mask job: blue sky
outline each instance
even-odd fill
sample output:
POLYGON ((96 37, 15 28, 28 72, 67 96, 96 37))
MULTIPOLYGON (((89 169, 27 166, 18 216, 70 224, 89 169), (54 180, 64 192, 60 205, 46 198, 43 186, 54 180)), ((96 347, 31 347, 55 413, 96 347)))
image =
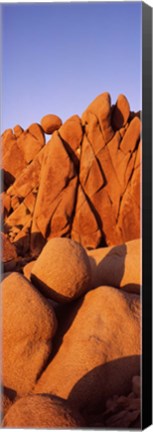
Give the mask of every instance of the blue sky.
POLYGON ((81 115, 91 101, 99 94, 105 91, 110 92, 114 104, 119 93, 124 93, 128 97, 131 109, 136 111, 141 109, 141 2, 131 2, 115 3, 95 2, 93 3, 66 3, 2 4, 2 116, 1 129, 12 128, 19 123, 24 129, 34 122, 40 122, 42 116, 51 113, 59 115, 64 121, 73 114, 81 115))

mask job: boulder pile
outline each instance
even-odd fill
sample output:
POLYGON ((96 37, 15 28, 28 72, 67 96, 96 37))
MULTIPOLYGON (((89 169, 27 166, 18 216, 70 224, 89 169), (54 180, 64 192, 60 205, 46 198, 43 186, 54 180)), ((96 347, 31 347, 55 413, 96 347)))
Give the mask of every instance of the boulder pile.
POLYGON ((109 93, 103 93, 91 103, 81 117, 74 115, 63 124, 60 118, 50 114, 42 118, 41 125, 33 124, 25 131, 17 125, 13 131, 9 129, 2 134, 2 142, 3 152, 2 165, 4 180, 4 190, 1 195, 2 206, 4 217, 4 230, 11 242, 15 244, 19 255, 29 255, 38 256, 44 245, 50 239, 56 237, 68 237, 78 242, 88 249, 121 244, 127 241, 140 237, 140 180, 141 158, 141 125, 140 114, 131 112, 128 101, 124 95, 119 96, 115 105, 112 105, 109 93), (45 133, 53 135, 45 146, 45 133))
POLYGON ((119 96, 115 105, 111 105, 110 95, 104 92, 91 103, 81 117, 74 115, 64 123, 58 116, 51 114, 44 116, 39 124, 33 124, 25 131, 19 125, 2 133, 2 156, 3 189, 1 195, 1 215, 3 219, 3 231, 1 235, 3 271, 2 278, 2 378, 3 391, 1 407, 2 427, 15 428, 82 428, 86 427, 121 428, 140 428, 140 395, 141 391, 140 374, 141 339, 140 331, 141 315, 141 253, 140 220, 141 142, 141 126, 140 113, 131 113, 129 103, 124 95, 119 96), (46 135, 52 135, 46 144, 46 135))

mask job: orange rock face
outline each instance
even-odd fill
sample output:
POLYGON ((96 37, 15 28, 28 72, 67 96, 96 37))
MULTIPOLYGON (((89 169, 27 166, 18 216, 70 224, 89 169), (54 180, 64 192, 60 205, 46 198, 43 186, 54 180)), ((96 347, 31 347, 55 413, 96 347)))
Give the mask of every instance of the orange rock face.
POLYGON ((52 339, 55 333, 57 325, 55 315, 53 309, 49 306, 47 302, 23 276, 18 273, 12 273, 2 281, 2 289, 3 329, 3 336, 2 340, 3 346, 3 369, 2 373, 4 386, 8 387, 22 395, 30 391, 36 382, 37 377, 51 352, 52 346, 52 339))
POLYGON ((132 292, 140 295, 141 281, 141 243, 140 238, 123 244, 118 246, 114 246, 102 248, 98 248, 94 250, 88 251, 88 255, 90 259, 91 268, 92 276, 92 286, 97 287, 101 285, 107 285, 112 286, 123 289, 128 292, 132 292))
POLYGON ((89 412, 99 406, 104 407, 106 400, 112 395, 119 395, 126 394, 130 389, 131 382, 133 375, 139 374, 140 364, 140 317, 139 313, 140 301, 139 296, 132 294, 123 293, 117 289, 106 287, 99 287, 85 295, 83 302, 79 301, 73 312, 73 320, 71 319, 71 326, 67 323, 67 331, 64 336, 63 342, 51 362, 42 375, 35 388, 35 393, 52 393, 69 400, 75 404, 78 408, 89 412))
POLYGON ((69 237, 81 243, 85 248, 94 249, 98 247, 117 245, 140 237, 140 199, 141 177, 141 124, 140 115, 130 112, 129 102, 124 95, 119 95, 116 105, 112 106, 109 93, 102 93, 87 108, 80 119, 76 114, 70 118, 63 124, 57 116, 51 115, 44 116, 41 122, 42 126, 33 123, 25 132, 20 126, 16 126, 13 132, 10 128, 2 134, 4 182, 5 194, 2 198, 4 203, 5 230, 11 241, 15 243, 20 253, 31 253, 37 257, 46 242, 51 238, 59 236, 69 237), (55 133, 45 147, 45 141, 44 133, 55 133), (17 151, 18 157, 14 156, 17 151))
POLYGON ((120 94, 113 106, 109 93, 105 92, 95 98, 81 116, 74 115, 62 124, 61 119, 52 113, 43 117, 40 124, 34 122, 25 130, 19 125, 5 131, 1 136, 2 154, 1 162, 3 185, 1 196, 1 215, 3 219, 2 246, 3 275, 2 280, 2 317, 3 323, 2 382, 4 390, 1 409, 4 427, 65 428, 91 427, 112 428, 139 428, 141 393, 140 365, 141 281, 141 241, 140 237, 141 205, 141 113, 132 112, 126 96, 120 94), (53 134, 46 143, 45 134, 53 134))
POLYGON ((32 269, 31 279, 33 283, 47 297, 60 302, 68 302, 81 296, 89 290, 91 286, 91 275, 90 262, 86 252, 81 245, 70 239, 58 238, 54 238, 47 243, 39 256, 32 269))
POLYGON ((59 129, 62 124, 62 120, 57 116, 52 114, 49 114, 45 116, 41 119, 41 125, 43 129, 43 131, 47 134, 51 134, 55 131, 59 129))
POLYGON ((80 414, 69 406, 69 405, 66 401, 56 397, 48 395, 29 395, 29 396, 22 398, 15 402, 6 415, 3 422, 3 427, 20 428, 45 428, 43 429, 52 428, 73 428, 84 427, 85 425, 84 421, 80 414))
POLYGON ((17 253, 14 245, 10 243, 10 242, 6 235, 4 235, 1 231, 0 235, 1 239, 1 245, 2 251, 1 258, 2 264, 4 267, 4 271, 10 271, 14 269, 16 267, 17 253))

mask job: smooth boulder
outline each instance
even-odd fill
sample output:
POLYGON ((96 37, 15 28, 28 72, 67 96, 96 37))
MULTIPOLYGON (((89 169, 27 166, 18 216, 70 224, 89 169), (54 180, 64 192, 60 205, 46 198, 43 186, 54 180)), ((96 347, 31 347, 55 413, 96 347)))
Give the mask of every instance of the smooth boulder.
POLYGON ((19 273, 12 273, 2 281, 2 308, 3 312, 2 321, 2 335, 3 353, 2 366, 3 364, 2 377, 4 386, 8 387, 15 391, 20 395, 27 393, 33 388, 39 375, 43 369, 50 354, 52 349, 52 340, 56 330, 57 323, 54 310, 35 288, 19 273))
POLYGON ((92 286, 97 287, 101 285, 109 285, 117 288, 121 288, 128 292, 132 292, 138 294, 140 293, 141 281, 141 239, 137 239, 128 242, 121 245, 115 246, 96 249, 87 252, 90 259, 91 266, 92 272, 92 286))
POLYGON ((49 115, 45 115, 41 120, 41 124, 43 131, 47 134, 51 134, 56 130, 58 130, 62 124, 62 120, 56 115, 52 114, 47 114, 49 115))
POLYGON ((103 409, 108 398, 116 394, 121 395, 128 394, 131 390, 131 381, 133 376, 139 374, 140 368, 140 297, 134 294, 129 294, 111 287, 98 287, 88 293, 73 306, 73 311, 67 317, 66 329, 59 345, 57 353, 41 376, 34 390, 35 393, 52 393, 64 398, 68 398, 76 407, 82 411, 89 412, 100 406, 103 409))
POLYGON ((91 281, 91 276, 90 261, 84 248, 79 244, 70 239, 57 237, 48 241, 32 268, 31 279, 34 285, 47 297, 60 302, 68 302, 81 296, 90 289, 91 281))
POLYGON ((3 427, 20 428, 76 428, 84 426, 84 421, 80 414, 70 407, 67 401, 61 399, 56 397, 45 394, 40 395, 29 395, 26 397, 19 399, 10 409, 6 415, 3 422, 3 427))

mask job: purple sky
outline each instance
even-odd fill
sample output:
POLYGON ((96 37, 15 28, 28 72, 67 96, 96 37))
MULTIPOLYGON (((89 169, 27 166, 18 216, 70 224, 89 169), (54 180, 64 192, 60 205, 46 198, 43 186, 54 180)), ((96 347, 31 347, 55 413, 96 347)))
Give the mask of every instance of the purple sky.
POLYGON ((1 125, 2 131, 18 124, 25 128, 34 122, 39 122, 44 114, 51 113, 59 115, 63 121, 74 114, 81 115, 91 101, 99 94, 105 91, 110 92, 114 104, 119 93, 124 93, 128 97, 132 110, 138 111, 141 107, 141 2, 121 2, 115 3, 95 2, 93 3, 66 3, 2 4, 2 120, 1 125))

